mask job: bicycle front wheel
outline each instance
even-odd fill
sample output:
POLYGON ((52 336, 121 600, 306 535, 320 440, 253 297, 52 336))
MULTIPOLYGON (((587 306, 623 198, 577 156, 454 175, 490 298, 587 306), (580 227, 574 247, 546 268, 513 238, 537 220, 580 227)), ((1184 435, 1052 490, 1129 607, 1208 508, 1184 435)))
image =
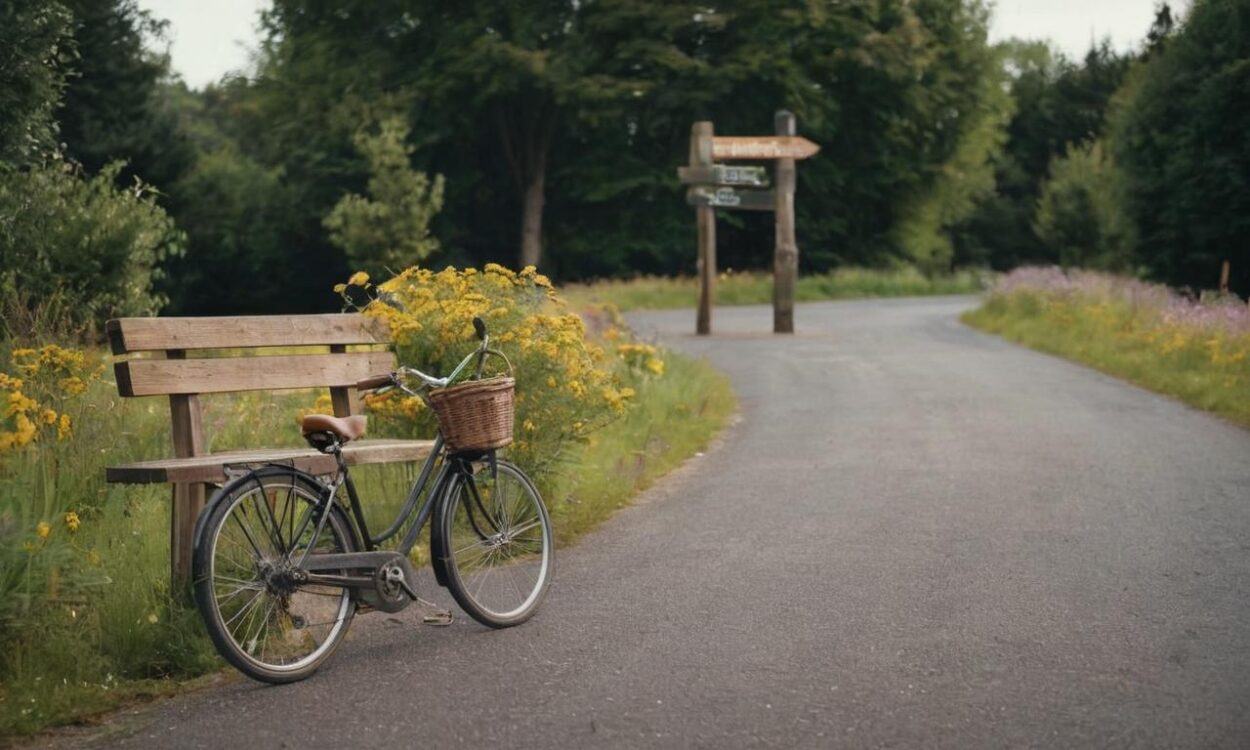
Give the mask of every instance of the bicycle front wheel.
POLYGON ((355 535, 340 507, 321 497, 323 490, 302 475, 283 469, 263 469, 226 486, 215 499, 199 529, 193 560, 195 600, 217 650, 228 662, 253 679, 273 683, 293 682, 309 675, 334 651, 348 628, 356 607, 347 589, 302 583, 296 567, 310 548, 312 554, 355 551, 355 535), (318 530, 319 507, 326 507, 329 516, 318 530))
POLYGON ((536 488, 526 475, 510 462, 499 460, 493 469, 489 461, 470 464, 471 471, 455 473, 444 491, 439 526, 448 589, 463 610, 482 624, 496 628, 509 627, 528 620, 534 613, 545 595, 551 580, 554 566, 554 541, 549 515, 536 488))

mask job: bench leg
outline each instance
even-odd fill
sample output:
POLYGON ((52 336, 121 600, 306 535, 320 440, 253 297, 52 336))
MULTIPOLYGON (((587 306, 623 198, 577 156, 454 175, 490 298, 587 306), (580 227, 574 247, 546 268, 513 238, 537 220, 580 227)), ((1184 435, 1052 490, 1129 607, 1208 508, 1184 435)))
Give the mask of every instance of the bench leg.
POLYGON ((206 493, 206 485, 197 483, 193 484, 173 484, 173 500, 171 508, 171 593, 179 592, 189 583, 192 571, 192 556, 194 527, 199 514, 205 505, 206 493))

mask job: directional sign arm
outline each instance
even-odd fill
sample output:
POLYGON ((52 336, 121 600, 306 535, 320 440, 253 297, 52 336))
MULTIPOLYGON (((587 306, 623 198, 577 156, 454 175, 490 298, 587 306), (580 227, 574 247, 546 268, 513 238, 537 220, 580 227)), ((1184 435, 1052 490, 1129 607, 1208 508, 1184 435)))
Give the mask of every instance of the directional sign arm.
POLYGON ((767 187, 769 182, 765 166, 736 166, 715 164, 707 167, 688 166, 678 167, 678 176, 683 184, 729 186, 767 187))
POLYGON ((713 159, 722 159, 769 160, 785 158, 794 159, 807 159, 819 152, 819 146, 807 139, 799 136, 718 137, 713 138, 713 159))
POLYGON ((706 186, 694 186, 687 191, 687 203, 693 206, 704 206, 740 210, 769 211, 775 210, 776 195, 770 190, 736 190, 730 187, 715 188, 706 186))

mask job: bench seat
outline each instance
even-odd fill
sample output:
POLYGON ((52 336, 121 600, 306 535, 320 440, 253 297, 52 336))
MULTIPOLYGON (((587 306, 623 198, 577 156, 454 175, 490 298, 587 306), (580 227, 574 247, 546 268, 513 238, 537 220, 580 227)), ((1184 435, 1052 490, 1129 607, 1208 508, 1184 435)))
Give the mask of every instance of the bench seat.
MULTIPOLYGON (((289 448, 229 451, 188 457, 145 461, 106 468, 106 480, 111 483, 141 484, 164 483, 200 483, 220 485, 229 479, 227 468, 248 468, 269 463, 287 463, 315 475, 333 474, 338 469, 334 457, 309 448, 289 448)), ((349 465, 378 464, 421 461, 428 456, 433 446, 432 440, 365 439, 349 443, 343 447, 343 455, 349 465)))

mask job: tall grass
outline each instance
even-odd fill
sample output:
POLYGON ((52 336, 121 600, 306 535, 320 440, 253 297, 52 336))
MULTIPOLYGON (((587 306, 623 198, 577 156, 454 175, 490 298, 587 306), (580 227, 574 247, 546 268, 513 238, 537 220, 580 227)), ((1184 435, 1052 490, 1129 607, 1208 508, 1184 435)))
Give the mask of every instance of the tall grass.
POLYGON ((964 314, 964 322, 1033 348, 1069 358, 1250 427, 1250 309, 1238 297, 1210 295, 1200 299, 1181 296, 1161 286, 1107 274, 1046 268, 1022 268, 1001 278, 979 309, 964 314))
MULTIPOLYGON (((913 268, 886 270, 855 268, 842 268, 823 274, 800 276, 796 288, 796 300, 801 301, 975 293, 984 290, 987 278, 983 272, 961 271, 948 275, 930 277, 913 268)), ((592 283, 567 285, 560 290, 570 304, 578 308, 602 304, 612 304, 622 311, 641 309, 670 309, 696 306, 698 299, 698 279, 693 277, 648 277, 625 280, 605 280, 592 283)), ((721 305, 767 304, 772 301, 773 279, 769 273, 727 271, 718 275, 715 303, 721 305)))
MULTIPOLYGON (((172 692, 187 680, 222 667, 184 593, 169 591, 169 486, 112 486, 104 483, 104 466, 169 455, 169 410, 164 398, 119 399, 114 384, 101 378, 82 395, 72 440, 45 443, 0 455, 0 523, 10 558, 0 558, 0 577, 29 576, 30 601, 0 624, 0 736, 30 733, 46 726, 78 720, 134 697, 172 692), (51 475, 57 480, 49 506, 35 507, 37 479, 51 475), (62 518, 70 510, 80 519, 72 532, 62 518), (48 523, 47 537, 39 537, 35 524, 48 523), (30 560, 46 563, 31 574, 30 560), (66 585, 77 577, 82 586, 66 585)), ((641 382, 635 406, 572 450, 542 489, 552 508, 558 539, 566 544, 597 525, 638 490, 706 444, 723 425, 735 402, 726 380, 705 364, 665 351, 665 374, 641 382)), ((299 412, 313 408, 320 394, 309 391, 284 394, 256 393, 226 395, 202 399, 212 450, 302 444, 296 426, 299 412)), ((393 517, 415 472, 415 466, 362 467, 356 474, 373 528, 393 517)))

